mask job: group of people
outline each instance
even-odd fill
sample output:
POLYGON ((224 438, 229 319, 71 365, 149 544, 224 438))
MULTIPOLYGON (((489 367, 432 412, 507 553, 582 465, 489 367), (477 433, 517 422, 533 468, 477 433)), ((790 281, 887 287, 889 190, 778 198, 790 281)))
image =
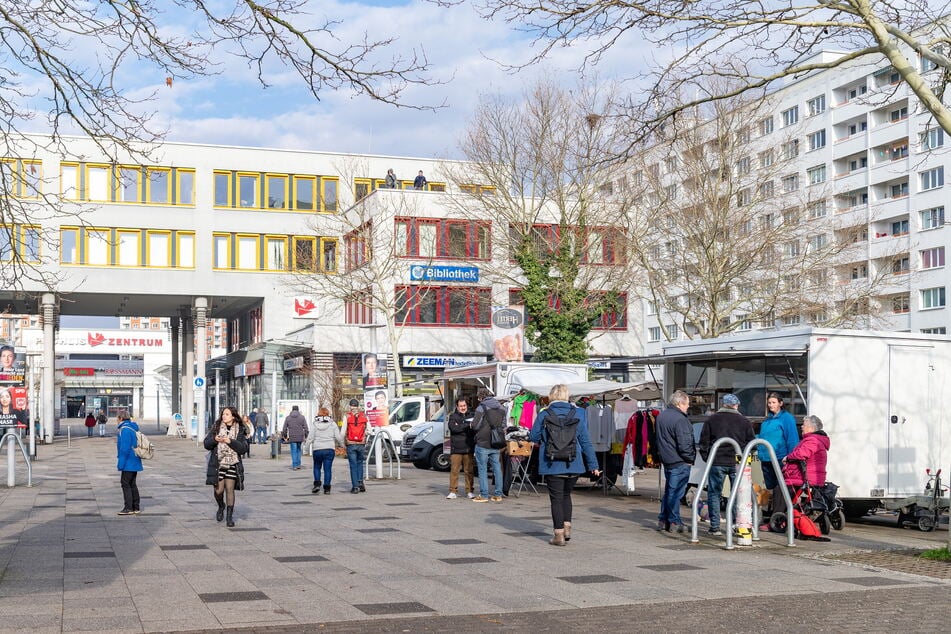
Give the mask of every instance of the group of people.
POLYGON ((95 415, 91 412, 87 413, 84 423, 87 429, 87 437, 93 437, 93 431, 98 425, 98 434, 101 438, 106 436, 107 415, 100 409, 95 415))
MULTIPOLYGON (((400 184, 398 179, 393 169, 391 167, 387 172, 384 182, 384 187, 394 189, 399 188, 400 184)), ((413 189, 418 190, 424 190, 428 182, 422 170, 420 170, 414 180, 413 189)))
MULTIPOLYGON (((688 486, 691 467, 696 460, 697 450, 705 461, 712 461, 707 484, 707 504, 709 511, 709 534, 721 536, 720 515, 724 480, 729 477, 731 489, 736 482, 738 455, 731 444, 723 443, 712 457, 710 451, 718 439, 731 438, 742 449, 756 438, 766 441, 770 446, 757 446, 765 488, 772 493, 770 505, 763 512, 769 515, 782 499, 782 486, 802 486, 804 475, 812 485, 822 486, 826 481, 826 464, 830 441, 818 416, 808 415, 803 418, 802 429, 803 435, 800 441, 794 417, 784 409, 784 401, 778 393, 770 393, 766 401, 768 412, 756 436, 751 422, 739 412, 740 399, 734 394, 724 394, 721 407, 703 423, 699 443, 695 443, 692 424, 687 416, 690 400, 685 392, 678 390, 672 395, 670 406, 660 413, 656 424, 657 442, 666 478, 656 530, 684 532, 685 526, 680 514, 680 503, 688 486), (783 466, 780 474, 773 465, 769 447, 783 466)), ((769 531, 768 524, 764 524, 759 530, 769 531)))
MULTIPOLYGON (((571 495, 579 476, 589 472, 598 477, 600 473, 597 457, 591 442, 584 409, 570 403, 568 387, 563 384, 554 385, 549 394, 547 408, 539 412, 528 439, 539 446, 539 474, 545 476, 549 496, 553 526, 552 545, 563 546, 571 539, 571 525, 573 508, 571 495), (566 452, 562 451, 564 444, 574 447, 566 452)), ((447 420, 450 436, 450 489, 446 499, 457 499, 460 470, 464 473, 467 497, 478 503, 503 501, 502 483, 503 479, 500 458, 501 448, 496 446, 500 428, 505 428, 506 410, 488 389, 481 387, 477 394, 478 405, 470 418, 467 399, 458 399, 454 410, 447 420), (473 462, 479 466, 479 495, 473 493, 473 462), (489 468, 493 473, 494 489, 490 496, 488 477, 489 468)))

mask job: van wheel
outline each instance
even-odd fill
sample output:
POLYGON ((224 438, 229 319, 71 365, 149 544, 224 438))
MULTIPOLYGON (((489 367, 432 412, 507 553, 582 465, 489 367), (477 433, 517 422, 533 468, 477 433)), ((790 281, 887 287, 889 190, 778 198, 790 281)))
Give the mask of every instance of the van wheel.
POLYGON ((430 463, 425 460, 416 460, 412 463, 417 469, 421 469, 426 470, 430 469, 430 463))
POLYGON ((430 467, 434 470, 442 472, 446 472, 450 470, 451 467, 450 456, 444 453, 441 447, 436 447, 430 455, 430 467))

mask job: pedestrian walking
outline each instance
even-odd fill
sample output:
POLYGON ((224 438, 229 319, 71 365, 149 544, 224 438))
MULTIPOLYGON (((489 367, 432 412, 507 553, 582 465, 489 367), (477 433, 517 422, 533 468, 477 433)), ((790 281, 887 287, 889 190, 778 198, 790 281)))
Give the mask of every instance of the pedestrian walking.
POLYGON ((695 460, 696 450, 691 423, 686 415, 689 407, 689 396, 680 389, 673 393, 669 406, 661 412, 656 421, 656 431, 658 452, 663 465, 666 479, 658 521, 657 530, 670 531, 672 526, 676 526, 678 534, 684 532, 685 528, 680 515, 680 500, 684 496, 689 480, 690 469, 695 460))
POLYGON ((84 423, 87 428, 87 437, 93 437, 93 432, 96 425, 96 418, 90 411, 85 418, 85 423, 84 423))
POLYGON ((332 466, 335 456, 336 447, 345 447, 343 436, 336 422, 332 419, 328 408, 323 407, 318 410, 318 415, 313 422, 313 428, 303 446, 304 451, 311 454, 313 459, 313 480, 312 493, 317 494, 321 489, 321 478, 323 481, 323 494, 330 494, 332 482, 332 466))
POLYGON ((366 432, 368 421, 366 414, 360 410, 358 399, 350 399, 349 404, 350 411, 346 418, 344 435, 351 479, 351 493, 355 494, 366 491, 364 483, 364 471, 366 456, 366 432))
POLYGON ((100 410, 96 419, 99 435, 101 437, 106 437, 106 431, 107 417, 104 411, 100 410))
POLYGON ((549 495, 553 528, 553 537, 549 543, 558 546, 564 546, 570 541, 573 509, 571 494, 579 476, 588 471, 600 477, 596 453, 590 439, 586 418, 586 411, 568 402, 569 392, 566 384, 555 384, 549 392, 549 406, 538 414, 529 436, 529 440, 539 444, 539 474, 544 476, 549 495))
POLYGON ((254 437, 255 432, 254 429, 254 424, 249 415, 243 415, 241 420, 244 427, 245 435, 248 440, 247 445, 247 449, 244 455, 249 458, 251 457, 251 447, 253 443, 249 440, 254 437))
POLYGON ((291 470, 299 470, 301 467, 302 449, 302 444, 306 438, 309 431, 306 419, 299 410, 299 406, 293 405, 291 411, 285 419, 282 430, 282 437, 290 444, 291 454, 291 470))
POLYGON ((138 426, 131 418, 127 409, 119 409, 116 416, 120 421, 117 427, 117 468, 121 475, 120 479, 124 502, 122 510, 117 515, 131 515, 140 513, 140 497, 137 485, 137 474, 143 470, 142 460, 135 454, 134 449, 137 445, 136 434, 139 430, 138 426))
POLYGON ((226 516, 226 525, 232 528, 235 524, 233 514, 235 503, 235 491, 244 490, 244 471, 241 455, 246 453, 247 439, 238 409, 230 406, 224 408, 203 441, 205 449, 209 451, 206 474, 206 485, 214 486, 214 498, 217 504, 216 521, 221 522, 226 516))
POLYGON ((260 408, 254 422, 255 426, 255 438, 258 444, 266 444, 269 425, 269 416, 266 409, 260 408))

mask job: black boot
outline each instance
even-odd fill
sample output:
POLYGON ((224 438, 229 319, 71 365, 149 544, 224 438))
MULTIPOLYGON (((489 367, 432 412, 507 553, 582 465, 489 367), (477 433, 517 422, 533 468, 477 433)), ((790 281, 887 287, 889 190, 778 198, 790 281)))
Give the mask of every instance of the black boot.
POLYGON ((312 492, 312 493, 316 494, 320 492, 320 482, 315 480, 313 483, 312 492))
POLYGON ((323 487, 323 491, 325 495, 330 494, 331 492, 331 486, 329 485, 324 485, 323 487))
POLYGON ((218 507, 216 515, 216 520, 219 522, 223 521, 224 517, 225 507, 224 501, 222 496, 215 494, 215 499, 217 503, 218 507))
POLYGON ((366 492, 366 489, 362 480, 359 483, 359 492, 366 492))
POLYGON ((226 523, 227 527, 234 527, 235 523, 233 518, 233 514, 234 506, 226 506, 226 523))

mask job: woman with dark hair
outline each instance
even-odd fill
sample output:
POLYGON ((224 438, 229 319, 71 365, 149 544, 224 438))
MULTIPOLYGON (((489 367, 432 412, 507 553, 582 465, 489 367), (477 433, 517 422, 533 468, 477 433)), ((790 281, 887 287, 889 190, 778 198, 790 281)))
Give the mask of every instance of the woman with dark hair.
MULTIPOLYGON (((757 438, 765 440, 771 445, 780 464, 786 456, 799 442, 799 438, 794 417, 783 408, 784 402, 781 396, 775 392, 768 394, 767 403, 768 414, 761 424, 757 438)), ((762 445, 757 448, 761 464, 765 489, 773 491, 773 502, 770 506, 771 511, 774 507, 774 502, 781 498, 782 494, 776 488, 784 483, 781 474, 777 474, 771 462, 768 449, 762 445)))
POLYGON ((227 527, 234 527, 233 513, 235 502, 235 491, 244 489, 244 471, 241 457, 247 450, 248 442, 246 432, 237 408, 230 406, 224 408, 204 439, 204 446, 209 452, 208 465, 206 475, 206 484, 214 486, 214 496, 218 507, 216 519, 220 523, 224 518, 227 510, 227 527))
POLYGON ((21 410, 14 409, 13 404, 13 396, 8 387, 2 387, 0 390, 0 429, 8 430, 12 433, 15 432, 17 427, 27 423, 25 412, 21 410))

